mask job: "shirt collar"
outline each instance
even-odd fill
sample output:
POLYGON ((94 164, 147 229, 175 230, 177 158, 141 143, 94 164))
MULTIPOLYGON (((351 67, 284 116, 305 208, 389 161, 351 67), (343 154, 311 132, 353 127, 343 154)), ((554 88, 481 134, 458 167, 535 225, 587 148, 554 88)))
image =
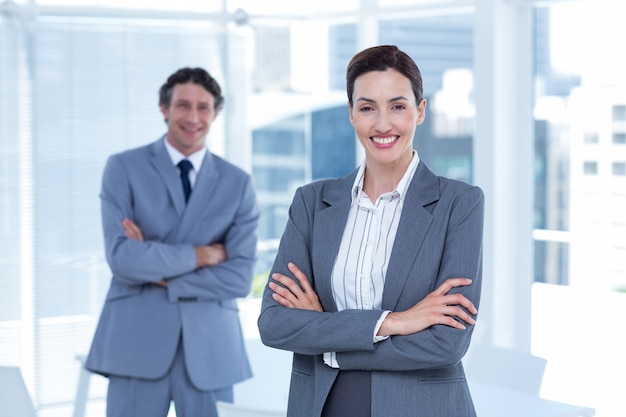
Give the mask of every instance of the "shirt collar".
POLYGON ((170 157, 174 165, 177 166, 180 161, 184 159, 188 159, 191 163, 195 172, 199 172, 205 156, 208 151, 206 146, 199 150, 186 157, 179 151, 175 148, 167 141, 167 136, 164 139, 165 146, 170 157))
MULTIPOLYGON (((420 160, 419 156, 416 150, 413 150, 413 153, 411 161, 399 183, 393 192, 398 193, 399 197, 403 197, 413 177, 420 160)), ((359 200, 358 199, 362 192, 365 168, 365 159, 361 164, 358 171, 351 191, 352 203, 359 200)))

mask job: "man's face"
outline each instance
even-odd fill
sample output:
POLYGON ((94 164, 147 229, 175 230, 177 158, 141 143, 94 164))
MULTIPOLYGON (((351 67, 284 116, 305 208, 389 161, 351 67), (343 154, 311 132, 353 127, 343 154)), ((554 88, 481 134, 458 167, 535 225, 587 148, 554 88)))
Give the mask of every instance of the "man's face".
POLYGON ((205 140, 211 124, 218 114, 214 107, 214 96, 198 84, 190 82, 175 85, 173 91, 169 108, 162 105, 160 107, 168 126, 167 141, 175 148, 187 156, 205 147, 205 140))

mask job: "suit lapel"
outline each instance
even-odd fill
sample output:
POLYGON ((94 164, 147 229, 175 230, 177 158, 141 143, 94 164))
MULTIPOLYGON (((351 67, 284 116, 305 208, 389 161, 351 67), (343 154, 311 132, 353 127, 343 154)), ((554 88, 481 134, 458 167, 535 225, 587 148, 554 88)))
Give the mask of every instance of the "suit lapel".
POLYGON ((213 155, 208 151, 205 155, 201 168, 196 177, 195 183, 188 202, 182 214, 182 218, 178 232, 176 233, 177 241, 182 241, 193 228, 196 222, 211 205, 211 196, 214 194, 213 191, 219 178, 213 159, 213 155))
POLYGON ((316 291, 327 311, 337 311, 332 291, 331 281, 332 271, 340 245, 351 202, 351 191, 356 171, 353 174, 338 180, 328 186, 325 190, 322 200, 328 207, 318 212, 315 219, 312 239, 313 245, 311 254, 314 265, 318 264, 314 259, 323 259, 327 261, 321 263, 321 270, 314 271, 315 275, 323 278, 316 280, 316 291))
MULTIPOLYGON (((383 294, 383 309, 394 310, 413 266, 421 245, 433 221, 433 216, 425 207, 439 200, 439 180, 426 166, 423 162, 420 162, 405 196, 402 213, 392 252, 383 294), (414 249, 407 252, 407 248, 414 249)), ((316 215, 312 239, 312 259, 323 259, 321 270, 314 271, 314 275, 322 278, 315 281, 315 289, 327 311, 338 311, 332 292, 331 279, 332 271, 341 241, 351 203, 351 191, 356 172, 339 180, 326 188, 322 200, 328 207, 319 211, 316 215)))
POLYGON ((178 170, 173 164, 171 159, 163 143, 163 139, 160 139, 152 145, 152 158, 151 162, 158 175, 163 182, 168 193, 171 201, 178 215, 181 216, 185 208, 184 196, 179 175, 178 170))
POLYGON ((210 152, 206 154, 201 168, 196 177, 196 181, 188 203, 185 202, 178 169, 174 166, 168 153, 161 139, 153 144, 152 149, 152 159, 151 163, 166 187, 170 200, 180 219, 177 229, 173 233, 169 235, 167 241, 171 243, 183 241, 185 237, 193 227, 197 218, 201 216, 202 212, 209 204, 213 189, 218 178, 218 174, 215 169, 215 165, 210 152), (199 190, 203 192, 194 192, 199 190))
POLYGON ((394 310, 407 280, 423 241, 433 220, 432 214, 423 207, 439 200, 439 182, 437 177, 426 167, 424 163, 420 162, 406 194, 396 237, 393 247, 389 266, 387 271, 383 297, 383 309, 394 310))

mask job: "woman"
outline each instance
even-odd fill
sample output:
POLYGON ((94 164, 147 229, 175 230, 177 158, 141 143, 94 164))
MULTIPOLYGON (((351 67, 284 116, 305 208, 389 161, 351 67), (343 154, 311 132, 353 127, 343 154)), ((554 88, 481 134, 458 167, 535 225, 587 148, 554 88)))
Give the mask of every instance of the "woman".
POLYGON ((394 46, 377 46, 363 51, 354 56, 347 68, 347 89, 350 120, 365 152, 365 160, 359 168, 344 178, 320 181, 298 188, 289 211, 289 218, 264 296, 258 324, 262 341, 266 345, 294 352, 288 410, 289 417, 417 417, 468 417, 476 416, 460 360, 469 347, 480 295, 484 198, 480 188, 434 175, 426 166, 412 146, 416 126, 423 122, 426 108, 419 69, 409 56, 394 46))

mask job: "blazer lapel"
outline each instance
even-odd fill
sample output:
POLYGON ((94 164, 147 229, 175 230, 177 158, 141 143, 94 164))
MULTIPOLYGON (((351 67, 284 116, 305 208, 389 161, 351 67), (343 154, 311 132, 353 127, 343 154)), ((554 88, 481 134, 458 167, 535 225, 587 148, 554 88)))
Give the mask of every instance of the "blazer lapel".
POLYGON ((178 215, 181 216, 185 208, 184 196, 179 175, 178 170, 173 164, 163 143, 163 139, 160 139, 152 145, 152 158, 151 163, 167 189, 171 201, 178 215))
POLYGON ((213 156, 210 152, 206 152, 201 168, 196 177, 195 183, 188 202, 187 201, 186 207, 183 200, 183 210, 181 223, 176 235, 178 241, 182 241, 193 228, 197 220, 202 217, 205 212, 211 208, 211 197, 219 177, 217 170, 216 172, 213 156))
POLYGON ((356 172, 331 184, 326 188, 321 200, 328 206, 316 213, 312 239, 313 244, 311 258, 316 259, 323 259, 327 261, 321 263, 321 269, 314 270, 314 275, 318 277, 315 282, 315 289, 326 311, 336 312, 337 308, 332 292, 331 279, 332 271, 343 235, 345 225, 351 204, 351 190, 356 173, 356 172))
POLYGON ((393 247, 389 266, 387 271, 383 297, 383 310, 394 310, 407 280, 423 241, 433 220, 433 215, 424 207, 439 200, 439 182, 437 177, 420 161, 419 165, 408 189, 406 194, 396 237, 393 247))

